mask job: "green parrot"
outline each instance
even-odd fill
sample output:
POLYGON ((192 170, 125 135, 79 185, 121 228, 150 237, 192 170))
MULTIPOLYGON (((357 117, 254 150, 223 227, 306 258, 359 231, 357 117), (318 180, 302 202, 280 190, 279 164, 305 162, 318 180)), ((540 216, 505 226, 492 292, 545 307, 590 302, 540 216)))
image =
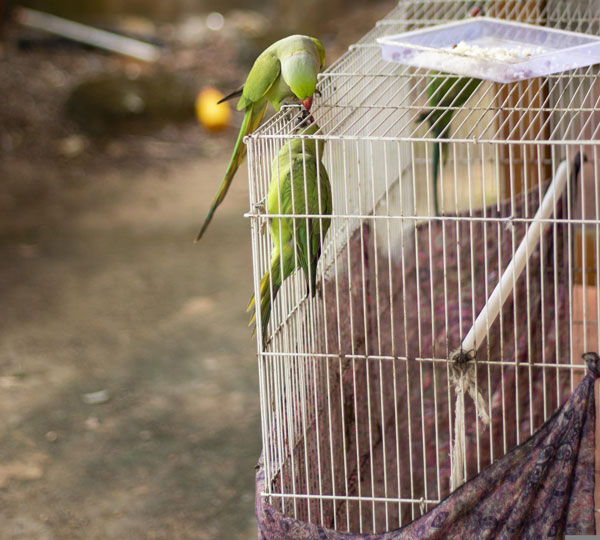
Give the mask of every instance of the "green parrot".
POLYGON ((325 60, 325 52, 322 44, 318 39, 302 35, 293 35, 275 42, 259 55, 250 71, 243 87, 223 98, 220 102, 240 96, 236 109, 244 112, 243 122, 224 178, 219 188, 196 240, 200 240, 207 228, 215 211, 224 199, 235 174, 246 154, 246 149, 242 139, 256 130, 263 118, 269 102, 278 111, 283 100, 296 96, 303 104, 306 109, 310 110, 317 83, 317 75, 324 66, 325 60))
MULTIPOLYGON (((482 81, 478 79, 459 77, 437 71, 432 71, 427 86, 428 103, 432 109, 420 115, 417 121, 421 122, 427 120, 435 138, 448 138, 450 133, 450 126, 454 110, 447 107, 462 107, 477 89, 482 81)), ((440 165, 440 153, 443 165, 447 158, 447 143, 434 143, 432 154, 433 185, 435 215, 439 217, 439 206, 437 185, 440 165)), ((481 2, 476 2, 470 11, 468 16, 475 17, 483 15, 483 6, 488 0, 481 2)))
MULTIPOLYGON (((448 138, 450 134, 450 126, 455 110, 447 107, 462 107, 479 86, 482 80, 465 77, 454 76, 444 73, 433 71, 429 79, 427 88, 428 102, 432 109, 420 115, 418 121, 427 121, 435 138, 448 138)), ((433 187, 435 216, 439 216, 438 189, 437 185, 440 165, 440 153, 443 166, 447 157, 447 143, 434 142, 432 154, 433 187)))
MULTIPOLYGON (((284 214, 289 215, 284 217, 273 217, 269 219, 269 231, 272 243, 272 253, 270 267, 261 279, 260 288, 260 306, 263 344, 265 342, 267 326, 270 318, 272 304, 284 280, 291 275, 298 265, 302 268, 307 281, 307 293, 314 297, 316 290, 316 270, 323 242, 330 225, 330 218, 322 218, 290 217, 294 215, 332 215, 332 198, 331 187, 328 175, 321 161, 324 142, 308 139, 292 139, 282 147, 272 163, 271 177, 267 199, 267 214, 284 214)), ((299 132, 303 135, 313 135, 319 128, 313 123, 299 132)), ((253 295, 246 311, 255 310, 249 325, 254 324, 256 317, 255 299, 253 295)))

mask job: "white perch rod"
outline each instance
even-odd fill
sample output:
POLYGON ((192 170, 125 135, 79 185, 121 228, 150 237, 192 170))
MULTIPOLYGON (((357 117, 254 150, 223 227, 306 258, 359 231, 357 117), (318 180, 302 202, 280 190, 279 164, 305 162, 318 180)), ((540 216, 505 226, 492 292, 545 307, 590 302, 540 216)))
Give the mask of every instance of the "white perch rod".
POLYGON ((160 50, 156 46, 110 32, 95 28, 31 9, 20 7, 16 11, 14 18, 22 25, 41 30, 84 43, 132 57, 143 61, 152 62, 156 61, 160 55, 160 50))
POLYGON ((525 266, 528 258, 534 251, 544 228, 549 224, 537 221, 550 218, 555 203, 562 193, 568 177, 567 162, 563 161, 559 166, 553 180, 548 188, 544 198, 514 256, 488 300, 476 319, 475 323, 462 343, 462 350, 466 352, 471 351, 476 351, 486 337, 487 331, 497 317, 502 306, 512 291, 513 285, 513 275, 515 284, 525 266))

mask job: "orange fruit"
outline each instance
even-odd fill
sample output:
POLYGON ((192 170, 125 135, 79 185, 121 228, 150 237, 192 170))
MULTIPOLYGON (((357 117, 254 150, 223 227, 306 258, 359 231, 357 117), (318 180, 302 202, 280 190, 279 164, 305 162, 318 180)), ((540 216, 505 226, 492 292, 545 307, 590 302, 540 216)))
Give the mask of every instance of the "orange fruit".
POLYGON ((231 118, 231 109, 228 102, 218 104, 217 102, 225 96, 216 89, 212 87, 205 87, 198 93, 195 104, 196 115, 199 122, 207 129, 211 131, 218 131, 222 130, 229 125, 231 118))

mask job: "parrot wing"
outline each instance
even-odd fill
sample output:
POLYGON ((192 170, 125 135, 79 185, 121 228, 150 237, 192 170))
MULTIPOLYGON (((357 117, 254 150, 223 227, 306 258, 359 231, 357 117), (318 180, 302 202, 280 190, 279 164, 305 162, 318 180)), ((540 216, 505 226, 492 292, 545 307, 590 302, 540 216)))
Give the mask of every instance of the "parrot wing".
MULTIPOLYGON (((295 214, 314 214, 318 215, 330 213, 331 201, 330 192, 320 186, 318 180, 316 158, 313 154, 295 155, 292 162, 295 214), (321 187, 321 192, 319 195, 319 187, 321 187), (319 196, 321 200, 319 205, 319 196)), ((308 292, 314 296, 316 287, 316 269, 321 250, 321 228, 318 217, 314 218, 304 217, 294 219, 295 245, 298 261, 305 274, 308 292)), ((320 168, 321 177, 327 174, 321 163, 320 168)), ((323 224, 323 232, 326 233, 329 223, 323 224)))
MULTIPOLYGON (((321 255, 324 242, 331 223, 330 217, 320 217, 314 221, 310 232, 311 246, 311 265, 312 269, 311 280, 311 292, 314 297, 316 291, 316 275, 317 265, 321 255)), ((331 186, 327 172, 321 161, 319 165, 318 171, 320 179, 320 194, 316 192, 316 198, 314 202, 314 209, 313 213, 323 216, 330 216, 333 208, 331 186)))
POLYGON ((257 102, 264 98, 267 93, 280 76, 281 66, 279 58, 272 52, 265 52, 258 57, 253 66, 249 74, 243 87, 242 96, 237 106, 237 110, 243 110, 249 105, 257 102))

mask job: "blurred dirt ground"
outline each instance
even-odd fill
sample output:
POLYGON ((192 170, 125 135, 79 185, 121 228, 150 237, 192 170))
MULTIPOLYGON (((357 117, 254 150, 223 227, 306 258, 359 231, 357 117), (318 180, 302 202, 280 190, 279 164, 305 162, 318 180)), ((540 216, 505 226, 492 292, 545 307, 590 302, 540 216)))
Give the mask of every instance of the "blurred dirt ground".
MULTIPOLYGON (((257 537, 253 512, 254 469, 261 447, 255 342, 251 341, 245 309, 251 290, 251 260, 248 222, 241 216, 247 208, 247 173, 243 165, 201 245, 192 242, 227 164, 241 117, 223 134, 209 135, 191 119, 182 123, 130 129, 109 136, 93 137, 64 116, 64 101, 76 82, 103 71, 140 69, 116 57, 69 47, 18 50, 13 39, 19 31, 11 27, 0 72, 0 127, 0 297, 2 301, 0 333, 0 540, 80 540, 205 539, 244 540, 257 537)), ((178 69, 194 84, 234 85, 247 71, 226 43, 217 41, 192 60, 182 53, 178 69)), ((347 33, 330 46, 339 53, 393 6, 385 2, 372 9, 348 15, 347 33)))

